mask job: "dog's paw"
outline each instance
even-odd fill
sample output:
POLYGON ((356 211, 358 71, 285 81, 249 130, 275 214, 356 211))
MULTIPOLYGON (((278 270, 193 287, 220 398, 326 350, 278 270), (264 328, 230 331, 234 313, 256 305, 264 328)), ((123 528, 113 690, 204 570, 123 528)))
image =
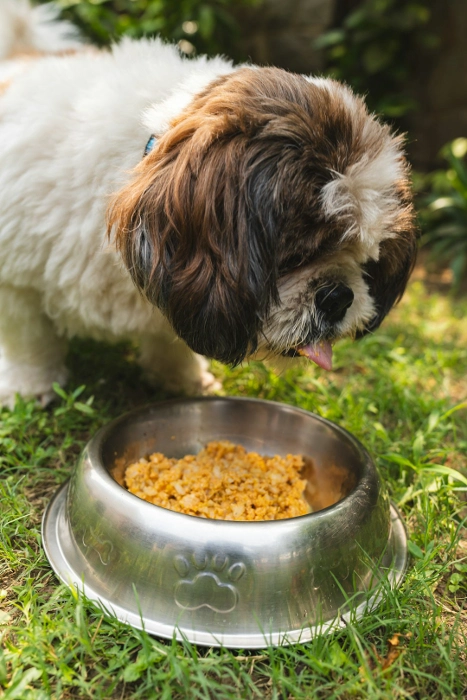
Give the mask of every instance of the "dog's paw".
POLYGON ((23 363, 14 363, 0 357, 0 404, 12 410, 14 409, 17 394, 27 399, 35 398, 43 408, 47 405, 57 396, 52 388, 54 383, 65 385, 67 378, 67 369, 62 366, 51 368, 45 368, 23 363))
POLYGON ((145 350, 141 355, 139 360, 148 381, 154 386, 165 391, 170 394, 194 396, 195 395, 215 393, 221 390, 222 385, 209 370, 209 363, 204 357, 191 352, 182 341, 168 344, 158 344, 156 340, 151 344, 147 344, 145 350))
POLYGON ((197 357, 199 370, 198 383, 198 392, 210 394, 220 391, 222 389, 222 385, 209 370, 209 363, 207 359, 198 355, 197 357))
POLYGON ((190 393, 190 395, 203 394, 212 394, 218 392, 222 389, 222 385, 209 370, 203 369, 200 373, 199 377, 194 381, 193 381, 191 387, 189 384, 186 389, 186 393, 190 393))
POLYGON ((187 374, 176 373, 172 375, 167 375, 163 378, 159 376, 150 378, 156 385, 171 394, 191 396, 216 393, 222 389, 221 383, 207 370, 204 369, 191 375, 187 374))

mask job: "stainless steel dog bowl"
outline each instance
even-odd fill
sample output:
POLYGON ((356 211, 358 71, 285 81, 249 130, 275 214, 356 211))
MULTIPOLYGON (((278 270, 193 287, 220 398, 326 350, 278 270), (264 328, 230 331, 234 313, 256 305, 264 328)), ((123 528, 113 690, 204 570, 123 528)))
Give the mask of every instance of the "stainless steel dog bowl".
POLYGON ((390 502, 368 453, 354 437, 336 425, 304 410, 273 402, 238 398, 200 398, 163 402, 125 415, 100 430, 87 445, 69 482, 57 492, 43 517, 43 543, 48 559, 58 576, 125 622, 165 638, 182 637, 201 645, 222 645, 235 648, 253 648, 308 640, 353 616, 357 618, 402 579, 406 564, 406 535, 400 517, 390 502), (140 500, 120 485, 122 464, 158 450, 174 458, 198 451, 208 440, 228 439, 263 454, 303 454, 319 488, 320 498, 311 498, 315 512, 305 516, 277 521, 247 522, 211 520, 176 513, 140 500))

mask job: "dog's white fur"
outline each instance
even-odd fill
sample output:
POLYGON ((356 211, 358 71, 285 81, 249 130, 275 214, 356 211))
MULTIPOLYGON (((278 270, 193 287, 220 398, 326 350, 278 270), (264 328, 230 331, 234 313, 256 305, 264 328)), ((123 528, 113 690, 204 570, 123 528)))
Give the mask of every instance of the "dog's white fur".
POLYGON ((47 53, 56 53, 81 47, 82 43, 79 39, 76 29, 73 25, 65 21, 55 22, 58 14, 57 8, 52 4, 41 5, 34 8, 25 0, 2 0, 0 4, 1 19, 0 28, 0 60, 6 60, 16 53, 35 51, 47 53))
MULTIPOLYGON (((177 338, 163 315, 141 296, 105 236, 105 213, 110 196, 127 181, 129 173, 142 157, 150 134, 162 134, 195 94, 216 77, 237 70, 224 58, 185 60, 175 47, 157 40, 123 41, 109 51, 89 51, 79 44, 69 25, 53 21, 50 7, 30 8, 26 0, 0 0, 0 121, 0 403, 13 405, 16 393, 37 397, 44 403, 50 399, 52 382, 64 383, 66 376, 64 361, 67 337, 84 336, 111 341, 135 337, 141 343, 141 362, 148 373, 171 389, 196 391, 214 384, 204 359, 194 354, 177 338), (27 50, 52 54, 26 58, 13 58, 15 53, 27 50), (57 56, 53 53, 79 48, 75 54, 57 56)), ((388 210, 388 201, 378 210, 381 195, 386 198, 400 166, 398 150, 389 142, 382 145, 379 162, 359 162, 347 173, 337 173, 321 194, 326 214, 354 212, 356 206, 362 257, 377 258, 382 235, 374 235, 375 228, 387 231, 378 219, 388 210)), ((351 332, 368 319, 373 306, 353 256, 348 256, 347 277, 357 297, 342 326, 351 332)), ((276 345, 281 346, 288 320, 287 302, 295 293, 286 279, 281 286, 285 312, 277 311, 271 330, 276 345)), ((350 91, 342 87, 342 100, 347 101, 350 113, 354 107, 350 91)), ((326 79, 310 79, 327 87, 326 79)))
MULTIPOLYGON (((332 180, 323 187, 321 197, 324 213, 329 219, 337 215, 348 218, 349 224, 343 238, 357 238, 361 244, 361 251, 365 259, 378 259, 380 243, 391 236, 390 220, 395 216, 400 205, 394 194, 393 183, 403 177, 403 165, 401 161, 400 142, 387 132, 381 140, 379 153, 370 159, 366 151, 364 156, 343 173, 335 172, 332 180)), ((343 85, 320 78, 309 77, 309 81, 322 88, 338 94, 339 99, 346 103, 349 113, 354 113, 356 109, 355 99, 350 90, 343 85)), ((362 138, 362 147, 380 137, 380 128, 378 122, 369 118, 365 123, 362 138)))
MULTIPOLYGON (((299 271, 283 278, 280 285, 280 304, 273 307, 263 332, 267 348, 278 351, 285 347, 296 347, 305 335, 310 322, 310 315, 313 321, 319 322, 318 311, 314 302, 316 290, 308 290, 310 281, 319 276, 328 275, 330 279, 338 279, 351 288, 354 294, 354 300, 344 317, 336 326, 336 332, 339 337, 349 335, 353 336, 364 324, 370 321, 375 311, 374 302, 369 294, 367 285, 363 278, 354 245, 352 252, 344 250, 333 255, 327 260, 320 259, 319 263, 306 266, 299 271)), ((264 349, 261 345, 258 354, 259 358, 264 349)), ((364 259, 368 259, 368 253, 363 253, 364 259)))
MULTIPOLYGON (((2 79, 13 78, 0 99, 0 403, 13 405, 16 393, 37 396, 44 403, 50 399, 52 382, 65 382, 65 337, 84 336, 106 340, 137 338, 141 345, 141 362, 145 369, 169 389, 195 391, 214 384, 204 359, 195 355, 178 339, 161 313, 141 297, 113 249, 107 245, 105 237, 105 212, 110 194, 116 190, 141 158, 150 134, 167 128, 164 108, 156 119, 157 105, 171 98, 175 88, 185 82, 188 90, 232 68, 224 59, 184 61, 176 48, 156 40, 134 42, 125 40, 110 52, 82 53, 59 57, 49 56, 3 63, 2 79), (145 122, 145 112, 150 113, 150 128, 145 122)), ((11 26, 11 32, 1 32, 0 56, 13 49, 11 22, 16 9, 30 28, 29 37, 43 36, 44 12, 31 11, 25 2, 0 0, 0 27, 11 26)), ((56 39, 53 49, 77 48, 75 37, 67 45, 62 24, 45 25, 56 39)), ((41 42, 33 41, 29 49, 42 49, 41 42)), ((22 32, 19 49, 24 51, 23 37, 28 33, 22 32)))

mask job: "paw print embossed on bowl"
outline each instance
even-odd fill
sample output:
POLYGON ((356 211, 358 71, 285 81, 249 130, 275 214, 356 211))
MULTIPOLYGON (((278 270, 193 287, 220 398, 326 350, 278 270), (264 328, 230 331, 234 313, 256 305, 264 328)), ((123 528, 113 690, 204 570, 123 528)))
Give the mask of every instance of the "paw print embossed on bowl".
POLYGON ((228 566, 229 558, 224 555, 216 555, 209 559, 206 555, 198 558, 195 551, 190 559, 179 555, 174 559, 174 565, 181 578, 174 590, 176 604, 181 608, 187 610, 196 610, 205 606, 216 612, 223 613, 229 613, 233 611, 237 604, 239 597, 235 582, 239 580, 245 571, 245 565, 241 562, 236 562, 228 566), (189 572, 194 568, 194 573, 189 572))
POLYGON ((43 545, 52 567, 63 582, 74 586, 122 620, 164 638, 183 637, 195 643, 248 649, 307 640, 363 614, 402 579, 406 565, 406 537, 401 518, 390 502, 372 460, 360 442, 339 426, 301 409, 269 401, 235 398, 197 398, 164 402, 129 413, 104 427, 91 439, 82 454, 70 481, 56 493, 43 518, 43 545), (303 454, 305 461, 303 477, 308 479, 305 494, 314 512, 300 517, 274 521, 235 522, 200 518, 170 511, 137 498, 121 485, 124 465, 157 450, 175 458, 199 451, 209 440, 229 440, 266 455, 303 454))

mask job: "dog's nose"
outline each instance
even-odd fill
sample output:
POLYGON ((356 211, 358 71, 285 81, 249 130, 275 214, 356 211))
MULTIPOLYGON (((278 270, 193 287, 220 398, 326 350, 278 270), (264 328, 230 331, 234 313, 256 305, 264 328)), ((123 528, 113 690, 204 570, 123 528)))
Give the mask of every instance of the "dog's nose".
POLYGON ((323 313, 329 322, 336 323, 342 320, 347 310, 352 304, 354 297, 354 293, 349 287, 342 283, 332 284, 321 287, 317 292, 315 298, 315 302, 317 309, 323 313))

